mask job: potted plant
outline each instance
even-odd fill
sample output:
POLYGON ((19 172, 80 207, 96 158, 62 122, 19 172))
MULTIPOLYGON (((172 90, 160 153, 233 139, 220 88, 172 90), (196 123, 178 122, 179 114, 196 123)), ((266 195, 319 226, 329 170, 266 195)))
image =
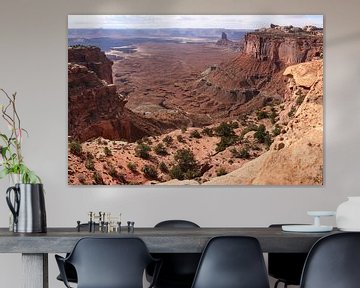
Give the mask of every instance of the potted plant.
POLYGON ((8 188, 6 192, 6 200, 13 217, 13 222, 10 229, 16 232, 27 233, 38 232, 47 232, 46 221, 45 202, 43 188, 40 177, 37 175, 25 165, 21 150, 22 140, 24 135, 28 135, 27 131, 22 127, 20 118, 16 108, 16 93, 9 95, 5 90, 0 89, 1 93, 5 96, 5 104, 0 105, 1 115, 9 129, 8 133, 0 133, 0 179, 9 175, 13 180, 14 185, 8 188))
POLYGON ((1 141, 0 146, 1 161, 0 180, 8 175, 13 178, 14 183, 41 183, 41 179, 31 170, 25 165, 21 149, 22 140, 24 135, 28 135, 28 133, 21 125, 21 121, 16 108, 16 93, 10 95, 1 88, 0 91, 6 96, 7 103, 0 105, 1 109, 1 115, 9 129, 8 134, 0 133, 0 137, 1 141))

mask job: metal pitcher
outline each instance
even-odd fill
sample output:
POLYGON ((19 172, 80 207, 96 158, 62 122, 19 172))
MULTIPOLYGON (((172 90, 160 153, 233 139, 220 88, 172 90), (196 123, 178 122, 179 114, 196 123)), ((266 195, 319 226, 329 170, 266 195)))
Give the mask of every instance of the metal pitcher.
POLYGON ((6 192, 6 200, 9 207, 13 215, 13 232, 32 233, 38 233, 47 232, 45 203, 44 193, 42 184, 15 184, 15 186, 8 188, 6 192), (14 194, 12 198, 12 193, 14 194))

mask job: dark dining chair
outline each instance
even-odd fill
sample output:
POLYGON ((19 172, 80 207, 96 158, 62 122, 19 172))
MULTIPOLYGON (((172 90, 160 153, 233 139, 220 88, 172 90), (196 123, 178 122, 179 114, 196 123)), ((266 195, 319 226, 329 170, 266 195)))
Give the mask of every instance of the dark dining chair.
POLYGON ((348 232, 329 235, 322 238, 316 242, 310 251, 306 261, 301 281, 300 288, 356 288, 360 287, 360 232, 348 232))
MULTIPOLYGON (((64 258, 58 255, 55 256, 60 272, 61 276, 66 287, 70 287, 65 270, 65 263, 69 263, 74 266, 77 274, 77 288, 92 288, 96 287, 107 288, 143 288, 143 274, 147 266, 157 261, 159 265, 155 266, 154 281, 159 270, 160 262, 152 258, 144 242, 138 238, 109 238, 103 237, 101 238, 83 238, 79 240, 68 257, 64 258)), ((153 283, 149 286, 153 288, 153 283)))
MULTIPOLYGON (((302 272, 307 255, 307 253, 268 253, 268 275, 278 280, 274 283, 274 288, 277 288, 280 283, 283 283, 284 287, 285 288, 289 285, 300 285, 300 281, 302 272)), ((286 224, 273 224, 268 227, 273 228, 281 228, 282 225, 288 225, 286 224)))
MULTIPOLYGON (((74 266, 69 263, 65 262, 64 264, 64 268, 65 272, 68 282, 75 283, 77 283, 77 274, 75 269, 74 266)), ((88 230, 89 228, 89 224, 87 223, 84 223, 80 224, 80 229, 84 229, 88 230)), ((58 280, 63 282, 63 279, 60 273, 56 278, 58 280)), ((95 223, 95 229, 99 229, 99 224, 97 223, 95 223)), ((69 255, 69 253, 67 253, 66 256, 67 258, 69 255)))
MULTIPOLYGON (((190 288, 192 284, 196 271, 201 255, 200 253, 158 253, 152 255, 162 261, 162 266, 155 284, 155 288, 190 288)), ((156 229, 171 228, 169 229, 184 228, 201 228, 197 224, 190 221, 184 220, 168 220, 157 223, 155 226, 156 229)), ((153 273, 153 268, 151 265, 147 270, 147 278, 151 280, 153 273)))
MULTIPOLYGON (((67 262, 64 262, 64 274, 66 275, 67 281, 73 283, 77 283, 77 274, 74 266, 71 264, 67 262)), ((63 278, 61 274, 60 274, 55 278, 58 280, 64 282, 63 278)), ((67 258, 69 254, 67 254, 66 256, 67 258)))
POLYGON ((267 273, 261 248, 257 239, 252 237, 244 236, 219 236, 211 239, 204 250, 196 273, 192 288, 269 288, 267 273))

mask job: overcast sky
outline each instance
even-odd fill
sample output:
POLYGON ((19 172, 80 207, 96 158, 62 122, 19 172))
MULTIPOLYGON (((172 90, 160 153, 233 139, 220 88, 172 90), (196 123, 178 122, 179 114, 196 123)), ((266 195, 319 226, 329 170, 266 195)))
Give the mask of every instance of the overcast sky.
POLYGON ((268 27, 271 23, 279 25, 291 25, 301 27, 308 25, 314 25, 318 27, 323 27, 323 15, 68 15, 68 28, 92 28, 115 29, 140 28, 208 28, 241 29, 252 29, 264 27, 268 27))

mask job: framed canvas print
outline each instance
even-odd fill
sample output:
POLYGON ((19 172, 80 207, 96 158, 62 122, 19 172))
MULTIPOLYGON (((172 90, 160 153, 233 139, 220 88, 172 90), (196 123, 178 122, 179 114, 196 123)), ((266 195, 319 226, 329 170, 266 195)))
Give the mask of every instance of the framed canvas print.
POLYGON ((323 185, 323 15, 68 15, 68 183, 74 185, 323 185))

